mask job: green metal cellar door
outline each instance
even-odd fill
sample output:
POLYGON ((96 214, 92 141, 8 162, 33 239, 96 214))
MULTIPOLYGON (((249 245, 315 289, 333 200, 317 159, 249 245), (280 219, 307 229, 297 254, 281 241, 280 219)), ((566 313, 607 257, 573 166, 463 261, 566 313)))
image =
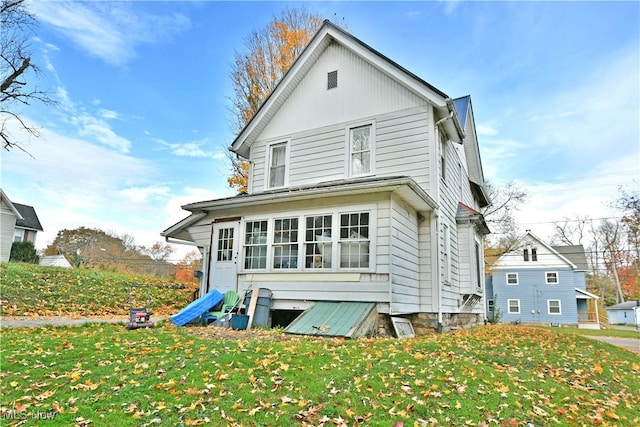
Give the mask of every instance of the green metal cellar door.
POLYGON ((292 334, 355 338, 375 332, 377 324, 377 312, 375 303, 349 302, 316 302, 313 306, 306 310, 287 327, 283 332, 292 334))

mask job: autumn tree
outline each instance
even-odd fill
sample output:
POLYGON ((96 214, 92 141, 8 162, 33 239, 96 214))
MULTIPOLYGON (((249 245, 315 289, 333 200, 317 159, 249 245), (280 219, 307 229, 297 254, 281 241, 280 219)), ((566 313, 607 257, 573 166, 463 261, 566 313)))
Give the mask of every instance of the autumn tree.
POLYGON ((194 272, 202 268, 202 258, 200 252, 196 250, 193 250, 185 255, 185 256, 177 266, 175 276, 176 279, 185 282, 197 282, 198 278, 195 277, 194 272))
MULTIPOLYGON (((236 53, 230 76, 234 91, 231 110, 234 130, 236 133, 240 132, 258 110, 322 24, 320 16, 303 9, 286 8, 280 15, 273 18, 265 27, 253 31, 244 41, 244 51, 236 53)), ((249 164, 245 159, 237 158, 232 152, 227 155, 231 163, 232 175, 228 180, 229 186, 241 192, 247 192, 249 164)))
POLYGON ((16 148, 26 151, 9 130, 9 122, 16 122, 20 128, 32 136, 39 136, 38 129, 28 124, 18 111, 18 106, 28 106, 34 101, 39 101, 49 105, 55 102, 47 96, 46 92, 27 84, 26 78, 31 74, 39 75, 39 69, 32 61, 29 49, 29 41, 34 34, 36 19, 28 10, 25 5, 25 0, 2 0, 0 6, 0 140, 4 149, 8 150, 16 148))

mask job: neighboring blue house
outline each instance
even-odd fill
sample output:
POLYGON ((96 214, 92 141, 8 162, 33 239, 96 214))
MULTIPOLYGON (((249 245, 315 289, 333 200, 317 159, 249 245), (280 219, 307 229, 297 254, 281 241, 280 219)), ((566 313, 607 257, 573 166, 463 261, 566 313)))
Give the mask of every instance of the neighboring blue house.
POLYGON ((489 321, 499 312, 499 322, 529 323, 574 326, 589 328, 600 328, 597 303, 598 296, 586 291, 585 272, 589 269, 582 245, 562 246, 549 246, 528 230, 518 248, 501 256, 492 268, 492 274, 487 278, 486 289, 487 310, 489 321))
POLYGON ((607 313, 608 319, 610 324, 631 324, 640 326, 640 301, 630 301, 622 303, 611 306, 605 308, 607 313))

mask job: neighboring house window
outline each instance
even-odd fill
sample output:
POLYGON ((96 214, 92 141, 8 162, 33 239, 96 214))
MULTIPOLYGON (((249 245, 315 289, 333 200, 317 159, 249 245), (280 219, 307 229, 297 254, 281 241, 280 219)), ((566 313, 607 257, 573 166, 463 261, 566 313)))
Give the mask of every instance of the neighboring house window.
POLYGON ((534 262, 538 260, 537 257, 537 250, 536 248, 532 248, 531 251, 531 258, 534 262))
POLYGON ((477 288, 482 288, 481 278, 482 278, 481 264, 482 260, 481 255, 480 244, 477 242, 475 242, 475 260, 476 280, 477 288))
POLYGON ((350 172, 351 176, 363 175, 372 173, 372 161, 373 157, 372 153, 373 149, 372 138, 372 125, 367 125, 350 129, 349 133, 350 161, 350 172))
POLYGON ((518 273, 507 273, 506 277, 507 279, 507 285, 517 285, 519 284, 518 277, 518 273))
POLYGON ((349 213, 340 215, 340 268, 347 268, 351 269, 358 268, 369 268, 369 250, 370 246, 369 231, 369 213, 364 212, 362 213, 349 213))
POLYGON ((332 265, 332 259, 331 259, 333 247, 332 236, 332 215, 317 215, 315 216, 307 216, 305 219, 305 268, 331 269, 332 265))
POLYGON ((441 177, 444 181, 446 178, 446 142, 447 142, 445 134, 441 130, 440 135, 440 153, 441 173, 441 177))
POLYGON ((525 248, 523 252, 523 257, 524 261, 529 261, 529 249, 527 249, 525 248))
POLYGON ((327 89, 330 89, 337 88, 338 84, 338 71, 336 70, 337 71, 332 71, 327 74, 327 89))
POLYGON ((270 158, 269 181, 269 188, 283 187, 285 185, 286 167, 286 159, 287 143, 278 143, 270 146, 270 158))
POLYGON ((234 228, 224 228, 219 230, 218 239, 217 258, 216 256, 217 261, 231 261, 233 258, 233 248, 234 232, 234 228))
POLYGON ((14 237, 13 241, 16 242, 22 242, 23 238, 23 231, 19 229, 15 229, 14 232, 14 237))
POLYGON ((508 306, 508 313, 511 314, 520 314, 520 300, 516 299, 509 299, 507 300, 508 306))
POLYGON ((548 310, 548 314, 553 315, 560 315, 561 313, 561 301, 559 300, 547 300, 548 310))
POLYGON ((556 272, 546 272, 545 274, 546 280, 546 284, 558 284, 559 282, 558 273, 556 272))
POLYGON ((273 269, 296 269, 298 265, 298 218, 287 218, 285 219, 277 219, 274 221, 273 242, 273 269))
POLYGON ((489 312, 493 313, 495 309, 495 304, 493 299, 490 299, 487 301, 488 311, 489 312))
POLYGON ((267 247, 267 222, 265 219, 260 221, 250 221, 246 223, 245 244, 245 258, 244 265, 245 269, 266 269, 267 247))
POLYGON ((450 234, 448 225, 444 224, 442 228, 444 242, 443 253, 444 283, 450 283, 451 277, 450 245, 451 243, 450 234))

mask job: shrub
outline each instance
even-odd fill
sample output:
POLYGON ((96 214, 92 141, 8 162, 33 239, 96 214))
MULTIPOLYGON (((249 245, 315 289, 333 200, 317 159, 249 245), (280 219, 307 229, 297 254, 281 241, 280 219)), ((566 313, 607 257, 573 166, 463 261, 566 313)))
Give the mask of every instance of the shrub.
POLYGON ((39 263, 39 257, 33 243, 29 241, 23 241, 19 242, 13 242, 11 249, 10 256, 10 261, 37 264, 39 263))

